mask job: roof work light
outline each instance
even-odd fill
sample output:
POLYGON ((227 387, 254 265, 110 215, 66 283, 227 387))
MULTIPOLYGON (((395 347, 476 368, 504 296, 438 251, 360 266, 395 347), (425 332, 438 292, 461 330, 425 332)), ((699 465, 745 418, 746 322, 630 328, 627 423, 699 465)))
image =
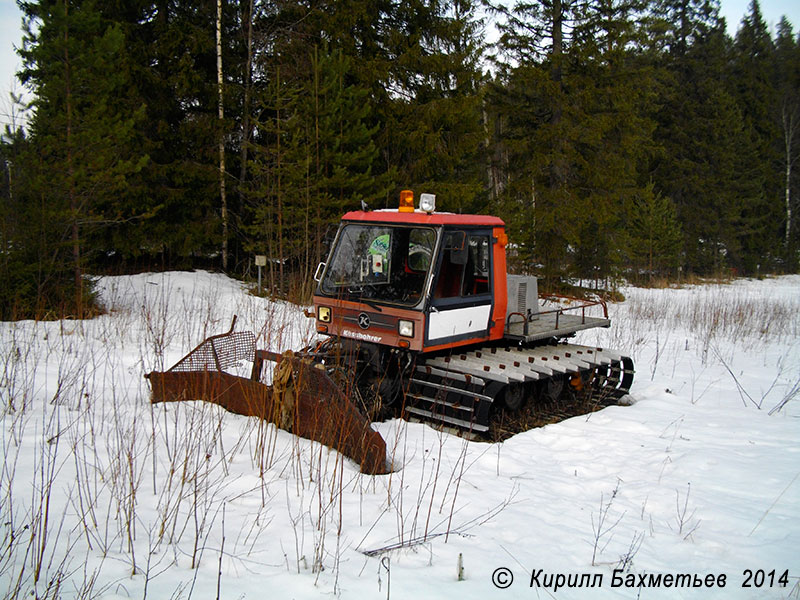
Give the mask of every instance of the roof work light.
POLYGON ((424 193, 420 195, 420 201, 419 206, 421 210, 429 214, 435 211, 435 201, 436 197, 435 194, 424 193))

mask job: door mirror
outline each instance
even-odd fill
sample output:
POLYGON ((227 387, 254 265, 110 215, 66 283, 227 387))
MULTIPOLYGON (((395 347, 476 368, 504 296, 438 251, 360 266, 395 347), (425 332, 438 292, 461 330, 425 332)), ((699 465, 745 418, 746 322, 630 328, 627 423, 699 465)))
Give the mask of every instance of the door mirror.
POLYGON ((449 255, 450 263, 458 265, 466 265, 468 258, 468 248, 466 242, 466 234, 462 231, 453 231, 445 233, 444 245, 444 249, 450 253, 449 255))

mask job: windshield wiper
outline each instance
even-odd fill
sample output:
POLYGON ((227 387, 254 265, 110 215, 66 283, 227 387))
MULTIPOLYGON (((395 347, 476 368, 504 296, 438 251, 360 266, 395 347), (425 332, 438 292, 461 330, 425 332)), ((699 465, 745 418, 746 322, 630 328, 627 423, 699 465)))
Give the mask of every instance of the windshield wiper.
POLYGON ((352 288, 348 287, 348 292, 353 295, 359 294, 355 300, 365 304, 378 311, 378 312, 382 312, 382 308, 378 305, 372 301, 365 298, 364 294, 365 286, 359 286, 352 288))
POLYGON ((379 312, 382 312, 382 308, 378 305, 371 301, 366 299, 363 296, 359 298, 359 301, 364 302, 362 303, 366 304, 379 312))

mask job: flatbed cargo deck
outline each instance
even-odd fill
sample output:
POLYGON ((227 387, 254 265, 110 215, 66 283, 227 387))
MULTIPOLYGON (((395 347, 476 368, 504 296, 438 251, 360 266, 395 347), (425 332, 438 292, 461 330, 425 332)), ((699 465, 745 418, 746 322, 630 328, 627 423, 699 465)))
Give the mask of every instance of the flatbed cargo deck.
POLYGON ((560 311, 554 311, 547 313, 539 313, 535 319, 527 321, 518 321, 507 324, 504 337, 510 340, 528 342, 542 340, 554 337, 562 337, 582 330, 599 327, 609 327, 611 322, 609 318, 591 317, 580 315, 567 314, 560 311))

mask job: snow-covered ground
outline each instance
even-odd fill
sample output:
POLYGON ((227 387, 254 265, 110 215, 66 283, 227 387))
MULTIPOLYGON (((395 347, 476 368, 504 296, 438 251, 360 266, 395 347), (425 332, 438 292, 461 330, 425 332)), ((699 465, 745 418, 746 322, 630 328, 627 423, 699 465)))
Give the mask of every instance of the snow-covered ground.
POLYGON ((3 458, 0 488, 0 590, 6 598, 390 598, 781 598, 800 595, 800 276, 666 290, 623 289, 627 302, 610 306, 612 328, 583 332, 577 342, 611 347, 634 357, 637 373, 632 392, 634 402, 520 434, 500 444, 470 442, 422 424, 395 420, 375 425, 386 440, 396 470, 387 476, 363 476, 356 465, 327 448, 202 402, 150 405, 145 372, 167 368, 208 335, 226 331, 236 313, 238 330, 254 330, 262 349, 300 348, 312 333, 299 308, 247 295, 242 285, 221 275, 198 272, 103 278, 99 289, 109 313, 90 321, 0 323, 0 386, 3 458))

